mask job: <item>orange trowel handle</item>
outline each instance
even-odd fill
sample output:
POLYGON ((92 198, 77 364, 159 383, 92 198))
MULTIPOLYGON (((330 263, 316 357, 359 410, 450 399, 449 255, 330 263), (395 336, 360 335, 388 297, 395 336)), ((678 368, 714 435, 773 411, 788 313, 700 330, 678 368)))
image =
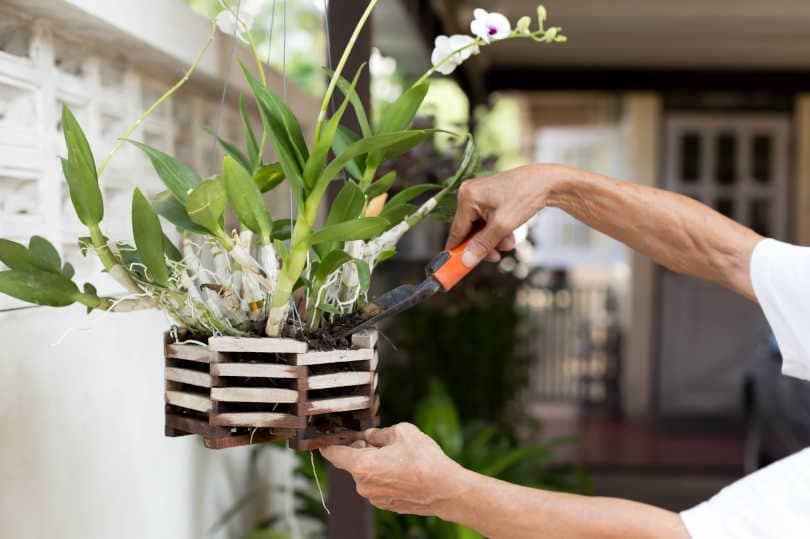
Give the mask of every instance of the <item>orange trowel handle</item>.
POLYGON ((452 249, 443 251, 436 256, 428 265, 427 269, 427 273, 437 280, 442 286, 444 291, 448 291, 452 288, 470 272, 473 268, 466 267, 462 262, 462 256, 466 248, 473 239, 484 227, 484 223, 477 223, 473 228, 471 232, 464 242, 452 249))

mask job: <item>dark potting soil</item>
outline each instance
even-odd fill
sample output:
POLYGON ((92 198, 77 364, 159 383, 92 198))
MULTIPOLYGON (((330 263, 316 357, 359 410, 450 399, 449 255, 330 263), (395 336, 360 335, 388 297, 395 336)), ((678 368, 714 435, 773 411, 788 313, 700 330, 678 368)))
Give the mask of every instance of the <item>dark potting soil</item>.
POLYGON ((338 349, 347 349, 351 347, 351 336, 339 338, 335 336, 342 333, 347 329, 354 327, 365 320, 367 316, 360 312, 355 312, 339 319, 330 326, 311 331, 292 324, 288 324, 284 332, 284 336, 297 339, 302 340, 308 344, 309 348, 318 351, 326 351, 338 349))

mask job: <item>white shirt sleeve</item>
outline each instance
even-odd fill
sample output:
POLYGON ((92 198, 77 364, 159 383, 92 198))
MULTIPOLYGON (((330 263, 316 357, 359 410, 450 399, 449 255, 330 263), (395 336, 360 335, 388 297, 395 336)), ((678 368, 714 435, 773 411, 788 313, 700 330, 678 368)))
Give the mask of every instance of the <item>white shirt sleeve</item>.
POLYGON ((774 333, 783 359, 782 370, 783 374, 803 379, 810 380, 810 247, 800 247, 770 239, 764 239, 756 246, 752 255, 750 269, 753 288, 758 301, 774 333))
POLYGON ((810 449, 806 449, 740 480, 727 487, 708 501, 681 513, 681 518, 692 539, 807 539, 810 534, 810 449))

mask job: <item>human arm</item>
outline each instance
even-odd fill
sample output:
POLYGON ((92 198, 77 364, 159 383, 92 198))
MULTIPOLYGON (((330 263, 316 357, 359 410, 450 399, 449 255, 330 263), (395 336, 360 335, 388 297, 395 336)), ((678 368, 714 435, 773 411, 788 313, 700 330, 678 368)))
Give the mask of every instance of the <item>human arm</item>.
POLYGON ((689 535, 677 514, 639 503, 616 499, 583 496, 537 490, 511 484, 466 470, 446 456, 435 442, 410 424, 401 424, 394 427, 367 431, 362 447, 332 447, 322 450, 323 455, 339 468, 349 471, 354 477, 358 492, 379 508, 396 512, 437 517, 464 525, 492 539, 578 538, 601 539, 640 539, 645 538, 668 539, 689 539, 689 535))
POLYGON ((755 299, 751 283, 749 265, 753 249, 762 238, 754 232, 693 199, 667 191, 619 181, 604 176, 565 166, 550 164, 536 164, 465 182, 459 192, 459 208, 448 239, 448 249, 457 245, 466 237, 476 219, 486 221, 486 226, 471 244, 463 260, 470 267, 486 257, 493 258, 492 252, 516 229, 544 207, 560 208, 587 225, 616 239, 673 271, 720 284, 750 299, 755 299))

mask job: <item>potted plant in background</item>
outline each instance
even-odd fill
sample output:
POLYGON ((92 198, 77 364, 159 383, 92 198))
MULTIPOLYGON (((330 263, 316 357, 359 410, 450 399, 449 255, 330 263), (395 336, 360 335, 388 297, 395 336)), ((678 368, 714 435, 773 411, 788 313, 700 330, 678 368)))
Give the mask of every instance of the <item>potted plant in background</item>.
POLYGON ((122 297, 101 297, 92 284, 77 285, 71 265, 62 263, 56 249, 45 238, 33 237, 28 246, 0 239, 0 261, 10 269, 0 272, 0 292, 31 303, 57 307, 80 303, 91 309, 119 312, 150 308, 162 309, 178 324, 167 340, 167 403, 179 422, 167 424, 168 433, 192 432, 204 435, 218 447, 300 434, 315 422, 328 431, 358 428, 373 420, 376 364, 373 334, 337 344, 342 348, 362 348, 349 353, 309 352, 322 346, 315 333, 363 305, 375 266, 391 256, 403 235, 438 209, 477 168, 478 158, 472 138, 467 136, 458 170, 440 184, 412 185, 388 200, 387 193, 398 179, 396 173, 379 174, 385 163, 431 137, 435 130, 410 128, 435 71, 447 74, 482 47, 501 39, 525 38, 547 43, 564 41, 557 28, 544 28, 545 10, 539 7, 536 28, 529 16, 521 19, 514 30, 504 16, 476 10, 472 36, 438 36, 431 69, 402 94, 377 121, 372 124, 355 90, 360 71, 350 81, 342 76, 346 61, 377 0, 370 1, 324 92, 313 139, 306 141, 298 120, 281 97, 269 89, 248 21, 240 16, 237 2, 225 3, 217 22, 229 25, 248 45, 256 62, 255 73, 241 66, 262 120, 262 130, 255 130, 249 119, 247 99, 239 98, 247 145, 243 150, 220 138, 226 154, 220 172, 206 179, 173 157, 129 138, 139 125, 190 77, 210 40, 184 78, 146 111, 98 166, 81 126, 66 106, 61 119, 68 153, 61 163, 77 217, 88 228, 88 236, 78 240, 84 252, 96 255, 108 273, 127 291, 122 297), (112 156, 125 140, 143 150, 167 189, 150 201, 136 188, 132 198, 133 243, 108 239, 101 230, 105 211, 99 181, 112 156), (274 221, 262 197, 284 182, 291 188, 296 217, 274 221), (332 181, 344 182, 321 227, 316 223, 332 181), (347 108, 353 107, 362 131, 355 134, 340 125, 347 108), (161 217, 182 232, 177 246, 163 232, 161 217), (238 218, 238 227, 228 231, 224 224, 228 208, 238 218), (340 105, 329 115, 329 106, 336 91, 343 95, 340 105), (371 411, 360 420, 343 414, 359 410, 371 411), (411 201, 428 192, 431 198, 417 206, 411 201), (360 368, 367 377, 347 376, 360 368), (267 161, 270 147, 278 161, 267 161))

